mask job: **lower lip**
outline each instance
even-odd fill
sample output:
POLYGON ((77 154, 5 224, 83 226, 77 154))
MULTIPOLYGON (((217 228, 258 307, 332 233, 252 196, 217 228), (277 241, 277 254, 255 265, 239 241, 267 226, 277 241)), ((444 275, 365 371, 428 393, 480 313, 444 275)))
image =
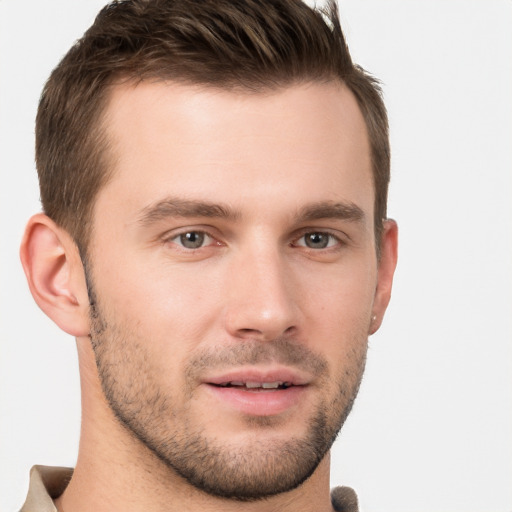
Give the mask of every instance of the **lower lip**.
POLYGON ((242 413, 254 416, 271 416, 280 414, 292 408, 298 404, 306 390, 306 386, 292 386, 286 389, 266 390, 260 389, 256 391, 232 387, 221 387, 208 384, 207 387, 212 395, 230 408, 235 409, 242 413))

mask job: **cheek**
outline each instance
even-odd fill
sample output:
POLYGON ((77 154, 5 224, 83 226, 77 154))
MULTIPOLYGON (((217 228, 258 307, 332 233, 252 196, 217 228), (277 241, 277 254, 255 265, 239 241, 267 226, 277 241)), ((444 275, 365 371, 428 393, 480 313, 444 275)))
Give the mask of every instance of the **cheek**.
POLYGON ((308 291, 303 291, 302 296, 307 298, 302 302, 301 308, 304 313, 304 328, 306 332, 306 337, 317 350, 321 350, 328 359, 334 361, 342 360, 352 353, 358 353, 361 349, 365 350, 368 335, 376 284, 376 271, 369 271, 367 266, 365 271, 359 273, 353 267, 351 271, 341 271, 331 275, 328 279, 324 279, 324 285, 308 291))
POLYGON ((309 279, 311 273, 305 273, 306 277, 302 284, 300 293, 304 298, 305 309, 310 309, 313 316, 317 315, 324 316, 330 320, 327 324, 331 325, 356 323, 361 319, 366 320, 371 313, 376 287, 377 270, 372 265, 360 262, 356 265, 348 265, 330 269, 322 275, 317 275, 315 279, 309 279))
POLYGON ((156 271, 147 261, 144 266, 118 264, 112 272, 105 267, 95 274, 96 282, 103 284, 98 292, 102 300, 102 305, 108 316, 115 318, 117 324, 125 326, 125 330, 137 332, 138 336, 151 342, 152 350, 168 357, 170 353, 175 357, 193 347, 205 336, 218 314, 220 299, 216 294, 220 288, 205 277, 204 271, 182 271, 162 265, 156 271))

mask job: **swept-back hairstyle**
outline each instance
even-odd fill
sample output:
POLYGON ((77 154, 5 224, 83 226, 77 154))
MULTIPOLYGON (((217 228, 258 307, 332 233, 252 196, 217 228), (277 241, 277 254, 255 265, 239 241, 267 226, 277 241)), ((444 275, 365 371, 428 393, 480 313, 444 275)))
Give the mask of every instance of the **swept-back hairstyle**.
POLYGON ((36 121, 36 159, 43 208, 46 214, 71 234, 83 255, 87 248, 95 197, 111 176, 113 168, 107 135, 103 125, 103 116, 112 86, 125 82, 136 83, 145 80, 164 80, 188 84, 196 84, 251 93, 280 88, 297 83, 338 81, 344 83, 355 95, 365 120, 370 141, 375 199, 375 229, 378 249, 386 209, 390 162, 387 116, 377 81, 359 67, 353 64, 341 29, 335 0, 329 0, 325 8, 321 10, 311 8, 299 0, 115 0, 101 10, 94 23, 69 51, 51 74, 42 93, 36 121))

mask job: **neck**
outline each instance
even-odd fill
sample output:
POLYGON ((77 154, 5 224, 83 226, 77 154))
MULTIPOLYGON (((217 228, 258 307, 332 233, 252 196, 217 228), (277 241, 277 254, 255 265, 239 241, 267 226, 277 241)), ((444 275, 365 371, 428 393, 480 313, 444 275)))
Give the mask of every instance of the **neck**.
POLYGON ((93 510, 97 512, 133 512, 143 510, 158 512, 181 511, 232 512, 305 512, 332 511, 329 488, 329 456, 324 457, 312 476, 298 488, 266 499, 250 502, 245 502, 215 497, 193 487, 158 458, 154 453, 119 422, 112 412, 102 392, 92 351, 88 339, 79 339, 78 343, 82 394, 82 425, 79 452, 76 467, 71 481, 63 495, 55 501, 59 512, 83 512, 93 510))

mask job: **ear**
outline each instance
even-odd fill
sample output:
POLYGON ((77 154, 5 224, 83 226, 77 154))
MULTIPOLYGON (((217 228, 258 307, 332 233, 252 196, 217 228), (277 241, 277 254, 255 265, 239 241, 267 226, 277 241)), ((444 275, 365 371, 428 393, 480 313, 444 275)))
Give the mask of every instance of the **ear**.
POLYGON ((50 218, 43 214, 37 214, 30 219, 27 225, 20 250, 20 256, 31 293, 39 307, 64 331, 76 337, 89 335, 89 301, 83 268, 77 247, 69 234, 63 229, 57 226, 50 218))
POLYGON ((384 221, 383 232, 381 240, 381 249, 380 258, 378 262, 378 271, 377 284, 372 313, 372 320, 370 326, 369 334, 373 334, 379 329, 391 297, 393 278, 397 262, 398 238, 398 227, 394 220, 388 219, 384 221))

